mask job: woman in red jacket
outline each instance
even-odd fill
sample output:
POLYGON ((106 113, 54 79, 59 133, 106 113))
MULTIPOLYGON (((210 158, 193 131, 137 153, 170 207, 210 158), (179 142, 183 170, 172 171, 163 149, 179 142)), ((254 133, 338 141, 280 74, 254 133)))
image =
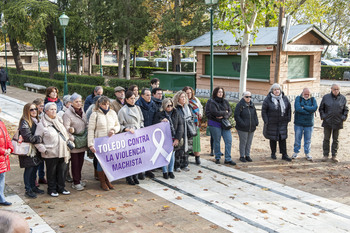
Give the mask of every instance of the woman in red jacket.
POLYGON ((5 182, 5 172, 10 171, 10 161, 9 157, 10 153, 12 153, 14 149, 11 140, 4 123, 0 120, 0 205, 3 206, 8 206, 12 204, 12 203, 6 201, 5 198, 4 194, 5 182))

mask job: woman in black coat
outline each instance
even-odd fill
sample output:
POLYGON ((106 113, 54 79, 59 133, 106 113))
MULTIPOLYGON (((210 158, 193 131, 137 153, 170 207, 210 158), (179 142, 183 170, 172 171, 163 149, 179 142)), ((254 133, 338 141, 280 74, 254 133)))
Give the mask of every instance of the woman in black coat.
POLYGON ((264 100, 262 107, 262 116, 264 123, 264 129, 263 131, 264 137, 270 140, 271 158, 275 160, 276 158, 276 154, 277 140, 279 143, 280 152, 282 155, 282 159, 287 161, 291 161, 291 158, 288 156, 286 146, 286 140, 288 136, 288 124, 291 120, 291 106, 289 101, 287 97, 283 93, 279 84, 276 83, 271 86, 270 91, 266 98, 264 100))
MULTIPOLYGON (((35 186, 36 173, 38 165, 42 162, 35 147, 32 145, 32 153, 27 156, 19 156, 19 163, 21 168, 25 168, 23 177, 25 186, 25 195, 30 198, 35 198, 38 196, 35 194, 42 194, 45 192, 35 186)), ((38 109, 35 104, 29 103, 24 106, 23 110, 23 114, 20 121, 19 126, 19 131, 20 139, 23 139, 23 143, 24 142, 35 144, 43 142, 41 136, 34 136, 37 124, 39 122, 38 113, 38 109)))
POLYGON ((240 162, 252 162, 250 155, 250 151, 253 138, 255 129, 258 125, 258 119, 256 109, 253 102, 251 101, 251 97, 252 97, 250 92, 247 91, 243 93, 243 97, 240 101, 236 106, 234 113, 234 118, 236 122, 236 129, 238 133, 240 142, 239 146, 240 152, 240 162))
POLYGON ((162 102, 162 106, 161 111, 156 114, 154 118, 153 123, 154 124, 158 123, 162 121, 164 122, 168 121, 170 124, 174 150, 168 165, 162 168, 163 172, 163 178, 166 179, 170 178, 173 179, 175 178, 174 174, 175 152, 177 150, 183 147, 183 140, 184 128, 183 123, 184 125, 184 119, 182 119, 177 111, 174 107, 174 104, 171 98, 165 98, 162 102))

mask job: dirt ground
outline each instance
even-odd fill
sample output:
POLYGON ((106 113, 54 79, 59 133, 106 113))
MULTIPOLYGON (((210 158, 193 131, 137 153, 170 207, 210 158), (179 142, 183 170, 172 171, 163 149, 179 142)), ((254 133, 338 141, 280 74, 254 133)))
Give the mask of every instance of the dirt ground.
MULTIPOLYGON (((239 156, 239 150, 238 148, 239 140, 237 132, 233 129, 233 137, 232 158, 237 164, 236 168, 241 170, 279 183, 346 204, 350 205, 350 160, 349 156, 350 148, 349 138, 350 134, 350 118, 344 124, 344 129, 341 130, 339 138, 340 144, 338 152, 339 163, 327 162, 322 162, 323 152, 322 153, 323 132, 322 123, 318 112, 315 120, 315 124, 312 139, 311 154, 314 162, 306 161, 304 153, 300 153, 298 158, 289 163, 281 159, 281 154, 277 155, 278 159, 273 161, 270 157, 269 141, 263 137, 261 111, 258 111, 259 119, 259 125, 254 135, 253 143, 251 151, 252 163, 243 163, 238 160, 239 156)), ((288 128, 287 150, 290 156, 293 154, 294 134, 294 114, 288 128)), ((209 157, 210 146, 209 141, 210 137, 205 136, 205 132, 202 132, 202 157, 214 161, 214 157, 209 157)), ((341 88, 341 93, 347 97, 348 101, 350 100, 350 87, 341 88)), ((330 86, 321 86, 321 91, 322 95, 326 94, 330 92, 330 86)), ((318 98, 318 105, 322 99, 318 98)), ((220 145, 224 148, 223 141, 220 145)), ((303 152, 303 146, 300 151, 303 152)), ((293 101, 292 106, 295 106, 293 101)))

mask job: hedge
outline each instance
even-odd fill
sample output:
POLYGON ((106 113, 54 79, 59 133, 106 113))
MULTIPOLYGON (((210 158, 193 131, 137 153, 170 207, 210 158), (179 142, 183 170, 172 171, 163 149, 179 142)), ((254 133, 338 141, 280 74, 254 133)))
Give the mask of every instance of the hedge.
POLYGON ((150 81, 148 80, 130 80, 114 78, 108 81, 108 85, 111 87, 121 86, 125 88, 127 88, 132 85, 137 85, 139 89, 140 90, 144 88, 149 88, 150 86, 150 81))
MULTIPOLYGON (((156 67, 145 67, 137 66, 139 67, 131 68, 133 67, 130 68, 131 76, 134 77, 139 77, 143 79, 148 79, 154 71, 165 71, 165 69, 164 68, 156 67)), ((106 65, 103 66, 103 74, 109 76, 117 76, 118 74, 118 66, 106 65)), ((99 65, 93 65, 93 73, 99 72, 99 65)))
POLYGON ((350 71, 350 66, 321 66, 321 79, 341 80, 343 80, 343 75, 345 71, 350 71))

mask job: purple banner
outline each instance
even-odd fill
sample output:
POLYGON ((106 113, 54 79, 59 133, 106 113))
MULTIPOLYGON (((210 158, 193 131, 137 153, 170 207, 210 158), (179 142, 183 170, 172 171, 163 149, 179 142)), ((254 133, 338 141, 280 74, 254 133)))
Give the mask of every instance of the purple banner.
POLYGON ((134 134, 129 132, 121 133, 108 137, 95 138, 94 142, 94 146, 96 150, 95 154, 106 175, 110 181, 116 180, 125 177, 156 168, 162 167, 169 164, 173 150, 170 126, 169 122, 161 122, 161 123, 137 130, 136 129, 134 134))

